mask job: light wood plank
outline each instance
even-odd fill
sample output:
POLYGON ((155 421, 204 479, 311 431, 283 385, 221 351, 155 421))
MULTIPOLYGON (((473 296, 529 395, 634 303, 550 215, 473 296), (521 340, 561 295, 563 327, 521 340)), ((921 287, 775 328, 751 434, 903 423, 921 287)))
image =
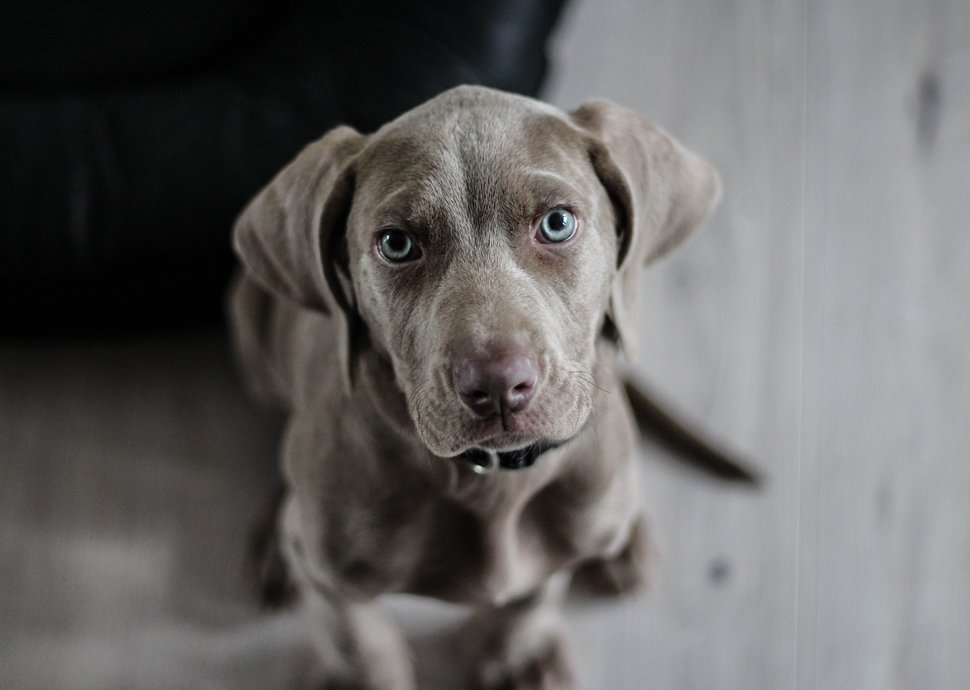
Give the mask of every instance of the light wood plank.
POLYGON ((811 34, 806 256, 805 458, 811 462, 804 491, 806 529, 811 531, 818 552, 804 563, 803 578, 814 590, 802 592, 814 616, 814 649, 804 649, 799 679, 803 688, 956 688, 970 685, 967 651, 970 647, 970 529, 967 413, 970 409, 970 385, 965 354, 970 340, 967 179, 970 174, 970 89, 969 5, 965 3, 820 3, 810 5, 811 34))

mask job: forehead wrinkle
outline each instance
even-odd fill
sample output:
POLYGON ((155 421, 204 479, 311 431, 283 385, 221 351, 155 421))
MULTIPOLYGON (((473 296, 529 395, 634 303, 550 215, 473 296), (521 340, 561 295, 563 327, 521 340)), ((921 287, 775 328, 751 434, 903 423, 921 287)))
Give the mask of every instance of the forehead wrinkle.
POLYGON ((528 188, 538 190, 543 196, 563 196, 575 198, 579 196, 578 190, 575 185, 573 176, 566 176, 550 170, 529 170, 525 183, 528 188))
POLYGON ((381 223, 386 222, 393 222, 401 215, 399 209, 405 207, 409 198, 413 195, 413 190, 411 186, 407 185, 401 185, 392 191, 380 193, 382 200, 376 208, 375 213, 381 223))
POLYGON ((374 188, 374 196, 380 200, 375 207, 375 214, 381 223, 406 223, 415 230, 435 236, 439 236, 441 228, 455 222, 454 215, 455 200, 460 198, 461 176, 451 155, 446 154, 437 157, 423 156, 415 165, 409 166, 400 173, 396 172, 388 179, 378 181, 374 188))
POLYGON ((545 212, 554 207, 563 205, 569 207, 577 207, 582 211, 589 203, 588 194, 583 192, 582 188, 569 182, 567 178, 557 174, 553 173, 546 175, 528 175, 522 178, 520 184, 515 187, 521 197, 520 201, 521 213, 528 215, 545 212))
POLYGON ((528 216, 533 212, 531 190, 523 186, 515 172, 521 165, 513 153, 499 150, 495 146, 489 149, 480 150, 471 156, 466 156, 466 164, 464 168, 464 215, 470 227, 476 254, 486 251, 493 251, 507 241, 509 233, 518 230, 520 225, 529 220, 528 216))

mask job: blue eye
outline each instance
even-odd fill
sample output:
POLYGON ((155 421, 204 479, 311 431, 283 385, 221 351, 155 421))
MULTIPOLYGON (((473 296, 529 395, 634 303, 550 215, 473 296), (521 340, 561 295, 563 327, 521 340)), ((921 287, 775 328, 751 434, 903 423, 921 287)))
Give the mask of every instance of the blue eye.
POLYGON ((541 221, 539 229, 540 236, 539 241, 550 243, 560 243, 569 239, 575 234, 577 226, 577 220, 573 213, 563 208, 556 208, 546 213, 541 221))
POLYGON ((378 247, 381 254, 385 259, 393 263, 399 263, 416 259, 420 253, 416 244, 407 232, 396 229, 390 229, 382 232, 378 241, 378 247))

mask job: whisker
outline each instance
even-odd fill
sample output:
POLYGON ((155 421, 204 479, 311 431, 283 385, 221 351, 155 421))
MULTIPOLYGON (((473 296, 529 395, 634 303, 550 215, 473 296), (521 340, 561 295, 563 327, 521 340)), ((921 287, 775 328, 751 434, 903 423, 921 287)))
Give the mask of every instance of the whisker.
POLYGON ((594 387, 604 393, 611 394, 612 391, 605 389, 597 384, 594 374, 588 370, 580 368, 575 370, 565 370, 565 373, 571 374, 589 382, 594 387))

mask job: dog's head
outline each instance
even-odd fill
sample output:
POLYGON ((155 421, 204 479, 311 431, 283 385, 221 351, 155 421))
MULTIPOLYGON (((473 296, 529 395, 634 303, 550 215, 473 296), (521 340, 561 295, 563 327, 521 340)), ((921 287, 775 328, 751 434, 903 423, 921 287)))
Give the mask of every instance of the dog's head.
POLYGON ((533 100, 479 87, 458 87, 409 112, 368 137, 341 126, 306 148, 245 210, 234 229, 237 250, 252 277, 273 292, 330 315, 339 334, 339 359, 351 386, 356 359, 366 349, 388 362, 420 438, 436 456, 452 456, 473 447, 506 452, 535 442, 566 440, 580 429, 591 412, 592 373, 600 338, 616 340, 628 352, 636 347, 636 276, 642 266, 672 248, 702 221, 718 195, 718 179, 712 167, 645 120, 608 102, 592 102, 569 114, 533 100))

